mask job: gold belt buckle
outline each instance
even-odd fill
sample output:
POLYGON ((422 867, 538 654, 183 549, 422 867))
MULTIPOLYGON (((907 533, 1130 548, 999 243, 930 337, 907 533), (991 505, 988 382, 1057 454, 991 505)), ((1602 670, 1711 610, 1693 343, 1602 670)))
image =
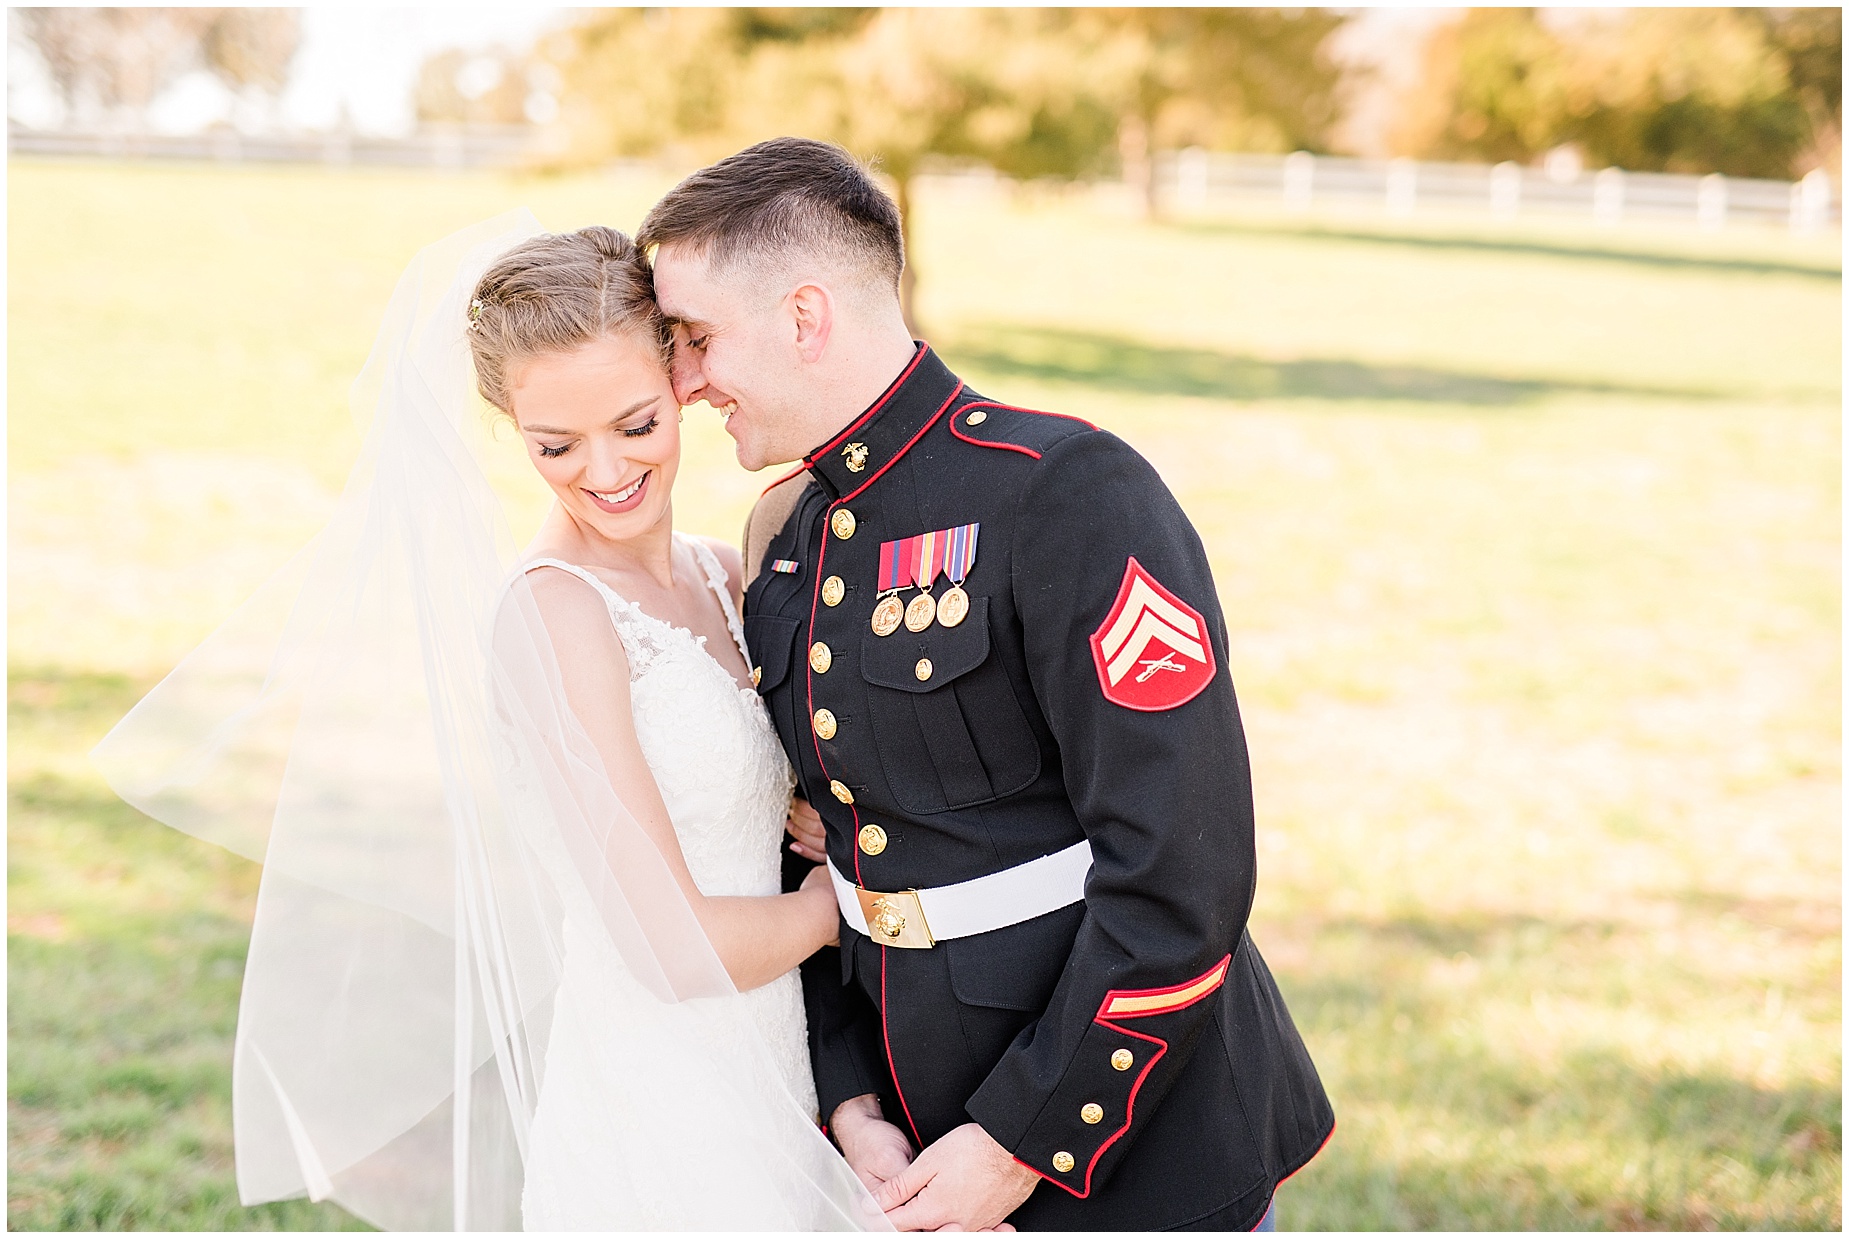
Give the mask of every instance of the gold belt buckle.
POLYGON ((934 946, 935 941, 929 929, 916 890, 888 893, 871 891, 856 887, 856 894, 872 940, 882 945, 908 949, 927 949, 934 946))

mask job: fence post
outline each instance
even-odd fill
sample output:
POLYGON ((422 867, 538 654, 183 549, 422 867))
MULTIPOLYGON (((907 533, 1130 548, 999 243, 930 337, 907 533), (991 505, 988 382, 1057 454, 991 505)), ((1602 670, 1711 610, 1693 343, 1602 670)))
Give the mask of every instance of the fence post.
POLYGON ((1727 209, 1727 188, 1724 176, 1717 173, 1702 177, 1697 188, 1697 219, 1701 228, 1711 231, 1721 229, 1725 224, 1727 209))
POLYGON ((1493 214, 1500 217, 1513 217, 1518 213, 1520 203, 1522 172, 1520 166, 1513 162, 1505 161, 1495 165, 1490 171, 1489 184, 1490 207, 1493 214))
POLYGON ((1308 210, 1312 201, 1315 159, 1308 151, 1296 151, 1286 156, 1283 165, 1283 197, 1287 206, 1300 210, 1308 210))
POLYGON ((1831 196, 1831 187, 1828 175, 1821 168, 1813 170, 1791 187, 1790 228, 1795 232, 1806 233, 1817 230, 1826 222, 1831 196))
POLYGON ((465 167, 466 152, 462 135, 459 131, 447 127, 435 132, 431 138, 431 162, 439 167, 454 169, 465 167))
POLYGON ((1609 167, 1597 172, 1593 184, 1593 210, 1595 221, 1605 225, 1616 225, 1622 220, 1624 205, 1624 174, 1619 168, 1609 167))
POLYGON ((1184 210, 1203 210, 1207 206, 1209 193, 1209 160, 1207 152, 1199 146, 1191 146, 1180 151, 1177 158, 1177 203, 1184 210))
POLYGON ((1417 197, 1417 166, 1411 159, 1402 157, 1393 160, 1388 167, 1386 187, 1386 205, 1390 214, 1401 215, 1411 215, 1415 209, 1417 197))

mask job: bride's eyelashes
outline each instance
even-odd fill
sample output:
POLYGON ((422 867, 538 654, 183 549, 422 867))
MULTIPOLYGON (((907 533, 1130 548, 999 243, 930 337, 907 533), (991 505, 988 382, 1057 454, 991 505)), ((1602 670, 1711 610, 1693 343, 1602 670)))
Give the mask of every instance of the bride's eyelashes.
MULTIPOLYGON (((659 427, 659 415, 653 415, 647 422, 639 426, 621 429, 619 433, 626 437, 639 438, 653 433, 659 427)), ((568 452, 575 444, 569 443, 554 445, 538 444, 537 449, 539 455, 546 458, 556 458, 568 452)))

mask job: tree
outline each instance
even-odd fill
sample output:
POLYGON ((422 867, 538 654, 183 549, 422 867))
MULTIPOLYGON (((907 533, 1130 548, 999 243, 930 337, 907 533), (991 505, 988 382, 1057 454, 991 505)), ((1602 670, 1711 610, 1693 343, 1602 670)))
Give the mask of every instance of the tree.
POLYGON ((1561 142, 1561 119, 1566 112, 1564 66, 1558 39, 1538 21, 1532 9, 1475 9, 1435 31, 1425 46, 1420 84, 1402 104, 1394 142, 1402 152, 1424 158, 1525 162, 1561 142))
POLYGON ((84 127, 111 123, 123 127, 136 127, 150 102, 196 60, 200 37, 213 17, 210 10, 97 8, 29 8, 18 10, 25 33, 38 50, 63 99, 69 119, 84 127))
POLYGON ((1763 24, 1766 39, 1782 59, 1791 88, 1807 118, 1810 140, 1792 171, 1799 174, 1821 167, 1840 178, 1842 143, 1842 9, 1838 7, 1749 9, 1745 12, 1763 24))
POLYGON ((1436 32, 1426 47, 1423 82, 1406 104, 1397 144, 1407 154, 1425 157, 1528 161, 1561 142, 1579 143, 1593 163, 1634 169, 1770 177, 1792 176, 1826 161, 1840 139, 1841 10, 1747 10, 1710 8, 1565 12, 1547 18, 1527 9, 1473 10, 1436 32))
POLYGON ((84 8, 29 8, 17 10, 25 34, 41 55, 63 99, 68 117, 80 127, 105 123, 138 129, 147 107, 162 90, 186 72, 203 67, 237 93, 273 99, 285 83, 300 37, 300 11, 291 9, 84 8))
POLYGON ((921 167, 932 157, 978 159, 1012 175, 1074 175, 1099 167, 1113 129, 1112 117, 1086 90, 1073 89, 1071 56, 1060 55, 1061 15, 1043 10, 687 10, 603 13, 578 25, 559 50, 577 159, 672 152, 707 158, 760 139, 793 132, 834 141, 870 160, 893 184, 905 225, 908 257, 900 295, 914 328, 917 266, 910 242, 912 184, 921 167))
MULTIPOLYGON (((1322 52, 1325 39, 1344 19, 1324 12, 1296 10, 881 9, 608 10, 582 21, 557 50, 578 159, 671 152, 703 158, 781 133, 829 139, 870 160, 892 181, 908 230, 908 257, 901 298, 914 325, 917 264, 909 246, 913 180, 932 160, 970 160, 1019 178, 1071 178, 1104 172, 1126 132, 1151 141, 1268 147, 1321 146, 1336 117, 1339 70, 1322 52)), ((1153 203, 1155 190, 1145 162, 1144 197, 1153 203)))
POLYGON ((1089 73, 1117 117, 1125 179, 1138 186, 1146 214, 1159 213, 1151 152, 1157 149, 1193 145, 1246 150, 1323 150, 1339 115, 1340 66, 1327 54, 1328 39, 1348 18, 1325 10, 1233 8, 1121 8, 1071 11, 1070 18, 1086 48, 1089 73))
POLYGON ((453 48, 432 55, 421 65, 414 91, 415 114, 420 123, 518 125, 526 122, 530 87, 524 58, 503 47, 484 52, 469 52, 453 48))

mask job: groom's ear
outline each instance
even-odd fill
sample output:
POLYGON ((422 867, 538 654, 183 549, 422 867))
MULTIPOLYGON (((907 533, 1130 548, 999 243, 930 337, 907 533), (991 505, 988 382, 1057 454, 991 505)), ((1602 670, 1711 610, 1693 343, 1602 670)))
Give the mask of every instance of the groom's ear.
POLYGON ((824 353, 833 328, 835 307, 833 297, 825 287, 814 283, 801 284, 789 294, 788 302, 795 329, 795 343, 802 360, 809 363, 817 362, 824 353))

